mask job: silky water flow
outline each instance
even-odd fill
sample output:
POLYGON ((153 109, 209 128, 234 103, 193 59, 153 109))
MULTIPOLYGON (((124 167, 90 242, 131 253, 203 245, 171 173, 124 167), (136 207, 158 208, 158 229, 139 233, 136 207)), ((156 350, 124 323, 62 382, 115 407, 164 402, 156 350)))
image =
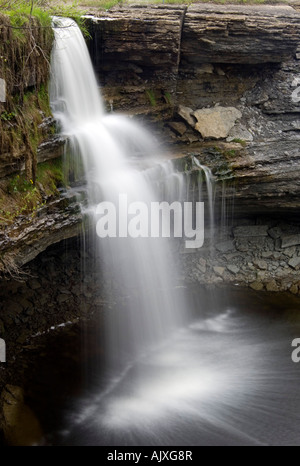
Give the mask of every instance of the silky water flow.
MULTIPOLYGON (((221 303, 211 299, 216 306, 207 311, 204 297, 198 292, 196 303, 197 315, 188 308, 192 300, 187 301, 187 289, 175 286, 176 270, 168 240, 164 238, 98 238, 94 248, 100 247, 103 260, 118 291, 128 303, 121 312, 107 312, 105 329, 107 380, 78 402, 68 415, 61 432, 57 436, 57 443, 73 445, 206 445, 299 443, 299 412, 298 377, 289 357, 289 327, 274 323, 264 316, 243 312, 225 299, 221 303)), ((60 126, 61 131, 68 140, 68 151, 74 167, 83 164, 88 190, 88 211, 97 226, 97 207, 102 200, 118 205, 121 193, 129 203, 141 202, 147 205, 158 198, 155 183, 158 177, 164 178, 168 197, 185 201, 189 189, 183 175, 176 173, 171 162, 154 164, 147 170, 134 168, 160 152, 159 146, 149 132, 128 118, 105 112, 85 42, 77 25, 70 19, 54 18, 55 41, 52 54, 50 94, 53 113, 60 126)), ((211 174, 196 161, 199 169, 203 169, 209 196, 210 230, 213 228, 213 186, 210 182, 211 174)), ((127 212, 120 210, 117 214, 118 224, 125 224, 127 212)))

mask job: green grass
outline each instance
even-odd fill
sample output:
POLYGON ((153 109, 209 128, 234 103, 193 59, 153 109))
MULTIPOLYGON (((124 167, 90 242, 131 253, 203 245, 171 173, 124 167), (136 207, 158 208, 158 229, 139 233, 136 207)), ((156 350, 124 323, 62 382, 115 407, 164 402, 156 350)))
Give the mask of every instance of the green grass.
POLYGON ((26 37, 25 32, 30 23, 30 18, 36 18, 39 22, 40 26, 44 28, 51 28, 52 16, 56 16, 69 17, 75 20, 81 29, 84 35, 89 36, 85 24, 85 20, 82 16, 87 13, 77 1, 69 2, 63 0, 57 1, 59 2, 49 0, 49 2, 41 0, 0 0, 0 9, 1 13, 9 17, 11 26, 13 30, 14 37, 20 41, 26 41, 26 37))
MULTIPOLYGON (((37 18, 39 22, 42 27, 51 27, 51 18, 49 14, 45 9, 40 7, 25 0, 18 0, 10 3, 12 4, 7 4, 6 8, 3 8, 2 11, 5 15, 9 16, 11 26, 16 30, 21 29, 28 24, 28 21, 31 16, 37 18)), ((0 9, 1 7, 1 1, 0 3, 0 9)))
POLYGON ((86 9, 85 11, 82 7, 81 8, 76 0, 71 3, 59 2, 54 5, 49 4, 47 12, 52 16, 68 17, 72 19, 77 23, 85 37, 89 37, 88 31, 85 25, 85 20, 82 16, 88 13, 86 9))
POLYGON ((93 8, 101 10, 108 10, 115 6, 119 4, 122 5, 129 3, 125 0, 81 0, 78 5, 79 7, 88 8, 93 8))

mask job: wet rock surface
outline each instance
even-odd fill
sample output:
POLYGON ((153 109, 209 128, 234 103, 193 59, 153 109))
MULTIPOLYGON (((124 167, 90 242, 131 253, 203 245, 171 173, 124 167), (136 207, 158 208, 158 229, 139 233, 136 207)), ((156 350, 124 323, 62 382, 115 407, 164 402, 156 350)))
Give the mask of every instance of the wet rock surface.
MULTIPOLYGON (((53 439, 45 434, 62 427, 62 411, 77 397, 84 393, 85 384, 93 382, 94 370, 90 371, 91 380, 85 378, 89 372, 89 363, 94 369, 100 363, 98 377, 101 372, 104 338, 103 318, 106 313, 122 309, 128 297, 109 274, 101 253, 95 248, 91 237, 66 240, 49 248, 29 263, 22 282, 11 279, 0 284, 0 337, 5 339, 7 348, 7 364, 0 364, 0 425, 3 432, 3 444, 52 444, 53 439)), ((174 293, 177 283, 181 286, 195 285, 195 293, 202 287, 211 288, 226 286, 226 297, 230 290, 229 285, 247 285, 255 291, 267 290, 271 292, 288 291, 292 299, 300 293, 299 270, 300 245, 285 247, 290 239, 299 235, 300 225, 264 219, 264 224, 258 219, 243 218, 233 225, 214 230, 213 245, 207 235, 203 248, 189 253, 177 240, 173 244, 173 251, 178 259, 180 276, 174 276, 174 293)), ((188 293, 192 300, 192 290, 188 293)))
MULTIPOLYGON (((108 110, 121 110, 148 123, 154 134, 171 145, 174 157, 193 156, 212 169, 217 185, 215 231, 207 229, 204 247, 198 250, 187 250, 177 241, 173 246, 180 265, 181 282, 214 287, 233 285, 272 292, 288 291, 290 295, 300 295, 300 225, 297 217, 300 204, 300 176, 299 153, 300 107, 299 14, 287 7, 257 7, 199 5, 189 8, 162 6, 117 10, 93 21, 91 49, 108 110), (237 118, 220 134, 203 133, 196 127, 198 111, 210 112, 217 107, 235 109, 237 118)), ((20 216, 13 225, 7 225, 0 233, 0 271, 9 272, 0 284, 0 337, 6 340, 9 365, 0 364, 1 422, 8 443, 20 442, 20 433, 14 431, 16 416, 15 409, 29 421, 34 432, 33 444, 44 424, 60 424, 57 418, 51 419, 52 408, 65 404, 67 397, 82 388, 80 345, 85 326, 90 325, 92 316, 100 314, 123 298, 112 279, 102 276, 101 255, 88 245, 84 250, 80 238, 82 216, 76 196, 71 192, 51 200, 32 218, 20 216), (63 391, 55 397, 47 385, 53 374, 59 381, 63 391), (45 344, 52 349, 55 340, 56 350, 50 355, 45 350, 45 344), (35 418, 35 412, 43 412, 40 426, 35 418), (50 363, 40 375, 40 361, 50 363), (44 394, 38 401, 36 396, 39 390, 44 394)), ((65 142, 56 136, 40 145, 37 156, 40 163, 61 155, 65 142)), ((9 153, 2 160, 0 177, 22 169, 24 160, 15 160, 12 166, 9 153)), ((98 353, 91 358, 101 358, 101 346, 98 353)), ((17 425, 24 426, 18 417, 17 425)))
POLYGON ((82 216, 76 193, 70 191, 65 193, 59 198, 48 202, 43 208, 39 209, 36 216, 21 216, 11 225, 6 226, 0 233, 0 272, 17 276, 22 266, 32 260, 49 246, 65 239, 78 236, 80 232, 80 227, 82 224, 82 216))
POLYGON ((7 444, 13 446, 31 446, 40 444, 43 437, 42 429, 38 420, 31 409, 24 403, 24 392, 22 388, 14 385, 7 384, 2 391, 1 398, 3 409, 3 416, 2 427, 7 444))
POLYGON ((6 363, 0 365, 0 428, 4 433, 5 443, 14 444, 43 444, 43 428, 45 424, 53 426, 61 420, 57 411, 59 406, 68 402, 68 397, 84 389, 83 378, 86 368, 82 368, 82 356, 86 357, 85 364, 91 359, 96 360, 101 358, 102 325, 101 320, 104 310, 114 306, 114 300, 108 298, 107 281, 103 277, 101 267, 101 259, 83 238, 66 240, 49 248, 28 265, 24 271, 22 281, 13 279, 0 282, 0 337, 6 341, 6 363), (82 354, 82 343, 86 330, 90 328, 90 342, 82 354), (7 390, 16 394, 16 400, 8 401, 7 390), (39 412, 39 423, 35 422, 35 414, 39 412), (53 393, 53 388, 57 383, 60 388, 53 393), (85 266, 90 273, 84 275, 85 266), (42 432, 38 438, 39 424, 42 432), (98 322, 96 327, 93 318, 98 322))
POLYGON ((218 227, 211 233, 208 229, 203 249, 196 250, 191 254, 182 246, 180 250, 183 270, 182 274, 187 280, 208 285, 225 285, 232 284, 238 286, 247 286, 255 290, 266 290, 271 292, 288 291, 293 294, 300 295, 299 271, 300 267, 300 247, 297 243, 300 226, 298 219, 291 223, 282 219, 267 217, 262 218, 252 217, 235 219, 232 224, 222 228, 218 227))
MULTIPOLYGON (((108 111, 123 111, 147 123, 154 134, 172 146, 172 150, 177 155, 189 152, 197 155, 202 163, 208 165, 221 183, 225 180, 236 183, 235 197, 237 213, 247 210, 254 213, 283 212, 297 212, 300 204, 299 130, 300 126, 299 85, 300 81, 299 40, 300 23, 298 10, 284 6, 200 5, 186 7, 159 6, 131 7, 118 9, 91 21, 92 40, 90 44, 91 53, 108 111), (213 112, 216 107, 235 108, 240 116, 227 131, 215 133, 197 131, 195 115, 200 112, 213 112), (146 27, 151 29, 153 47, 145 45, 144 54, 130 53, 131 36, 139 27, 141 31, 146 27), (163 22, 172 31, 163 38, 160 34, 163 22), (152 60, 143 61, 151 49, 152 60), (118 55, 118 60, 113 60, 114 53, 118 55), (168 42, 172 35, 173 46, 168 42), (163 39, 160 49, 157 45, 163 39), (165 53, 169 46, 170 54, 165 53), (105 35, 103 47, 101 42, 105 35)), ((136 47, 142 47, 143 39, 136 47)))

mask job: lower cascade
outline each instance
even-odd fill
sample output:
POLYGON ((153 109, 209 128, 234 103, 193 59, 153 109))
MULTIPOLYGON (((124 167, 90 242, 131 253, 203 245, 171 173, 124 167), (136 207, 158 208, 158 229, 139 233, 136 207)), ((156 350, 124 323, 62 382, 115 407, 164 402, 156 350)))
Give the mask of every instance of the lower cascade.
MULTIPOLYGON (((284 367, 284 342, 289 334, 289 327, 281 331, 266 318, 258 319, 256 315, 242 315, 238 310, 208 293, 210 297, 198 296, 197 301, 176 280, 180 278, 170 241, 166 237, 174 222, 174 237, 184 233, 188 241, 198 240, 197 248, 203 244, 203 203, 198 199, 195 219, 186 204, 189 188, 183 174, 175 173, 171 161, 164 161, 163 149, 147 130, 130 119, 113 113, 105 113, 85 42, 77 25, 70 19, 54 18, 55 45, 52 52, 50 94, 53 113, 68 141, 66 157, 74 175, 80 173, 82 164, 88 190, 88 205, 85 212, 93 219, 94 246, 100 253, 105 269, 103 273, 118 291, 121 309, 108 309, 105 316, 105 371, 66 417, 62 431, 56 434, 56 443, 71 445, 173 445, 260 444, 285 443, 297 438, 298 409, 300 403, 294 366, 290 365, 281 373, 274 365, 273 354, 278 356, 277 363, 284 367), (153 213, 160 199, 160 178, 165 198, 170 202, 178 202, 173 220, 158 215, 149 221, 149 212, 153 213), (190 308, 192 304, 204 312, 196 320, 190 308), (191 220, 189 228, 182 216, 176 224, 176 212, 184 214, 191 220), (287 379, 290 383, 290 396, 285 398, 285 388, 287 379)), ((213 208, 214 188, 211 172, 195 159, 195 164, 203 173, 208 198, 207 221, 210 231, 214 229, 213 208)))

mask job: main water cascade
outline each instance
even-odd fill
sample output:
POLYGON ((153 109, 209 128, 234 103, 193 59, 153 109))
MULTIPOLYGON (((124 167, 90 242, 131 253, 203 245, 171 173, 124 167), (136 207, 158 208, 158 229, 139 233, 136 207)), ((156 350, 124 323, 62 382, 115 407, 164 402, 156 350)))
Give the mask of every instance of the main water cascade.
MULTIPOLYGON (((298 439, 300 401, 297 395, 297 378, 294 365, 284 365, 287 351, 284 346, 290 335, 288 327, 281 331, 266 318, 241 314, 232 306, 223 307, 215 301, 215 308, 209 316, 200 298, 201 314, 195 321, 190 314, 184 289, 174 286, 174 266, 167 240, 157 238, 100 238, 97 243, 112 279, 126 304, 122 310, 108 312, 105 333, 107 339, 106 352, 107 373, 105 383, 99 380, 99 387, 93 386, 87 397, 78 401, 77 405, 68 415, 62 432, 55 437, 59 444, 82 445, 174 445, 287 443, 298 439), (290 385, 290 397, 285 397, 286 382, 290 385), (284 370, 277 370, 280 363, 284 370)), ((55 118, 60 122, 61 131, 67 136, 70 156, 83 161, 89 194, 89 211, 97 220, 97 206, 102 200, 118 205, 119 194, 125 194, 128 202, 142 202, 146 205, 157 199, 152 180, 158 168, 154 166, 146 172, 133 168, 133 156, 141 160, 154 154, 158 155, 160 149, 148 132, 128 119, 114 114, 105 115, 86 46, 79 29, 72 20, 54 18, 55 43, 52 55, 51 84, 51 104, 55 118)), ((169 186, 168 195, 184 200, 186 189, 180 177, 172 172, 171 166, 168 162, 158 169, 177 182, 169 186)), ((118 222, 124 222, 121 210, 118 214, 118 222)), ((213 201, 209 207, 213 219, 213 201)), ((208 181, 209 173, 206 169, 205 176, 208 181)))
POLYGON ((54 115, 61 125, 62 131, 68 138, 70 158, 79 157, 83 161, 88 185, 89 211, 96 220, 98 204, 102 201, 109 201, 116 207, 117 221, 117 230, 124 229, 118 238, 103 238, 98 242, 103 251, 104 261, 109 263, 109 268, 121 292, 132 297, 125 314, 117 319, 109 315, 107 329, 109 358, 120 367, 135 357, 148 346, 159 343, 178 325, 181 318, 178 303, 174 298, 170 273, 173 268, 168 262, 169 252, 167 243, 159 238, 127 238, 127 224, 128 206, 134 202, 142 203, 147 207, 156 198, 149 182, 141 171, 131 166, 135 156, 142 160, 157 153, 159 148, 148 132, 128 119, 114 114, 105 115, 85 43, 78 28, 69 20, 56 19, 56 35, 52 58, 52 63, 51 100, 54 115), (84 70, 83 75, 78 71, 84 70))

